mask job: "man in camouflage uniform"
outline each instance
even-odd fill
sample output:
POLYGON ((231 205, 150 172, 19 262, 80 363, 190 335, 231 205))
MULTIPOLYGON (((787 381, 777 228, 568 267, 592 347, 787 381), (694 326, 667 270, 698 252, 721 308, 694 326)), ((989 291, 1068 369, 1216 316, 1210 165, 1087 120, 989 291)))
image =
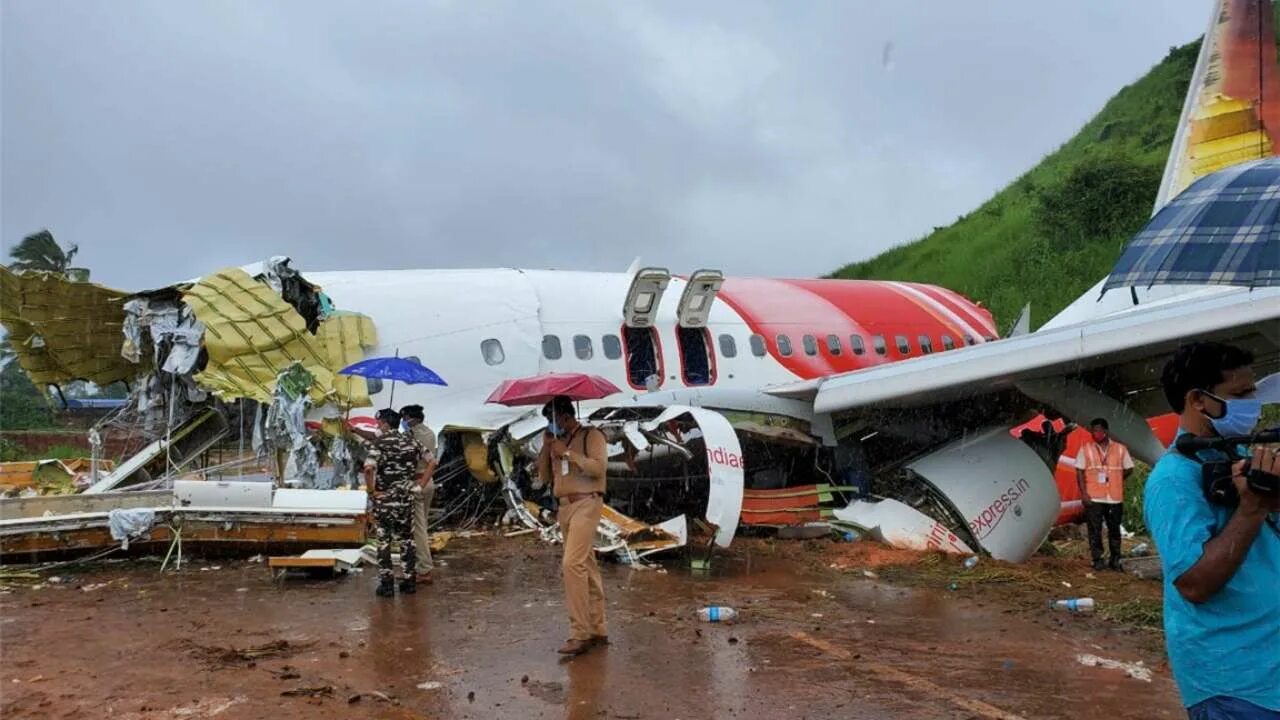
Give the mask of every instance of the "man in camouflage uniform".
POLYGON ((371 444, 365 466, 367 487, 372 499, 372 511, 376 530, 377 552, 379 563, 379 583, 376 594, 387 598, 395 594, 395 585, 391 548, 393 540, 399 542, 403 575, 399 590, 404 593, 416 593, 416 553, 412 531, 414 488, 417 482, 417 468, 423 450, 411 436, 399 431, 401 417, 394 410, 384 409, 377 413, 380 434, 371 444))

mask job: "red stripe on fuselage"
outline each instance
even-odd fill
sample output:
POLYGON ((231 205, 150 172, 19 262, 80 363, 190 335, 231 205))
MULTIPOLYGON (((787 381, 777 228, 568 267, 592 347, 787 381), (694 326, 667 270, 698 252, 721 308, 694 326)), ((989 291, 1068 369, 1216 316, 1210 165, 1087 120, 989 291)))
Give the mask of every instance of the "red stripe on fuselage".
MULTIPOLYGON (((717 297, 735 310, 753 332, 764 337, 769 354, 799 378, 810 379, 854 370, 920 354, 918 337, 928 335, 936 352, 942 350, 941 335, 949 335, 959 346, 964 343, 954 324, 935 311, 927 310, 918 299, 913 300, 888 284, 874 281, 834 280, 792 280, 727 278, 717 297), (862 337, 866 349, 863 355, 852 353, 850 337, 855 334, 862 337), (778 345, 778 335, 785 335, 791 339, 792 355, 783 356, 778 345), (805 335, 813 336, 819 345, 816 355, 807 355, 803 344, 805 335), (888 349, 886 357, 875 354, 873 337, 883 336, 888 349), (827 345, 827 335, 840 337, 841 353, 833 356, 827 345), (911 355, 903 355, 898 350, 895 338, 900 335, 909 339, 911 355)), ((966 307, 956 308, 953 300, 946 306, 966 321, 984 312, 966 301, 966 307)), ((923 291, 933 286, 914 284, 910 286, 923 291)))
POLYGON ((941 303, 962 319, 984 334, 994 337, 998 335, 993 317, 987 309, 970 301, 954 291, 939 286, 911 283, 912 287, 928 295, 941 303))

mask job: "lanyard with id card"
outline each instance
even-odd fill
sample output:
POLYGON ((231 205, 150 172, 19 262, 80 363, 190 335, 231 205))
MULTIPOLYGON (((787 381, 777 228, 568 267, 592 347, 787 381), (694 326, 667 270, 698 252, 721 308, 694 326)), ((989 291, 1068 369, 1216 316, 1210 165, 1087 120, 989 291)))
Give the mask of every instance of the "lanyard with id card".
MULTIPOLYGON (((567 455, 561 457, 560 462, 560 475, 563 477, 568 475, 570 471, 570 464, 567 455)), ((566 439, 566 453, 570 450, 574 438, 576 437, 577 429, 575 429, 573 433, 566 439)))

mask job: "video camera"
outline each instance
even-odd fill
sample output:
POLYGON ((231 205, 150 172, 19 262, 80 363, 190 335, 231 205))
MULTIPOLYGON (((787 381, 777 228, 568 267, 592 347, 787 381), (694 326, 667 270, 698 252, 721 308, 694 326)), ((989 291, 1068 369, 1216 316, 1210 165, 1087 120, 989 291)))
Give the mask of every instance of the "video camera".
POLYGON ((1280 476, 1250 468, 1250 455, 1246 454, 1249 445, 1280 443, 1280 428, 1273 428, 1256 434, 1235 436, 1198 437, 1187 434, 1179 437, 1175 443, 1175 450, 1200 464, 1202 468, 1202 480, 1205 496, 1212 503, 1232 508, 1239 504, 1239 496, 1232 479, 1232 466, 1241 460, 1245 462, 1246 483, 1252 492, 1265 496, 1280 496, 1280 476), (1208 450, 1217 451, 1222 456, 1207 460, 1199 457, 1199 453, 1208 450))

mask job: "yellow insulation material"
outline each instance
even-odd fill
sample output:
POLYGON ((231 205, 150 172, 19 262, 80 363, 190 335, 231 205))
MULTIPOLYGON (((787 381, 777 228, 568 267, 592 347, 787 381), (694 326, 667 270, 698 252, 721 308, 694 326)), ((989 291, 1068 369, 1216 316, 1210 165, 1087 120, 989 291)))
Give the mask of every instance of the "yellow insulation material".
POLYGON ((304 318, 268 284, 254 279, 242 270, 232 268, 206 276, 188 290, 183 298, 206 328, 203 341, 209 357, 207 367, 194 378, 204 388, 225 399, 248 397, 263 402, 270 402, 277 375, 297 361, 316 378, 309 394, 313 406, 331 402, 347 407, 369 405, 366 382, 336 375, 336 371, 362 358, 366 349, 376 344, 376 332, 371 318, 353 313, 336 313, 322 322, 315 336, 307 331, 304 318))
POLYGON ((327 367, 334 373, 332 384, 339 405, 345 408, 370 406, 367 381, 363 378, 335 374, 340 370, 363 359, 367 351, 377 345, 377 333, 372 319, 362 314, 346 312, 338 312, 325 319, 318 328, 317 336, 326 356, 327 367))
POLYGON ((14 273, 0 265, 0 322, 8 332, 19 363, 36 385, 59 384, 81 379, 101 385, 132 378, 140 369, 120 355, 126 293, 88 282, 75 282, 53 273, 14 273))

